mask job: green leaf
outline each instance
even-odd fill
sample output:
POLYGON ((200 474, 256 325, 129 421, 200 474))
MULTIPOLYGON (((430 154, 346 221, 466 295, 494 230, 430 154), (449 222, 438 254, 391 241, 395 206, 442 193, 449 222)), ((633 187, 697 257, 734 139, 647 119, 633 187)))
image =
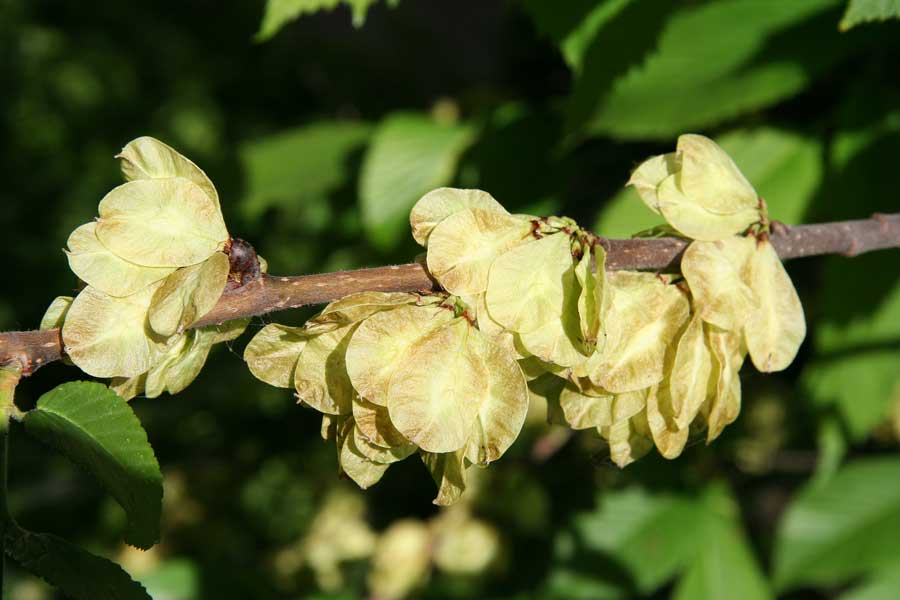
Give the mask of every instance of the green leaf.
POLYGON ((840 596, 840 600, 894 600, 897 595, 897 590, 900 589, 900 564, 896 563, 890 567, 880 571, 869 579, 840 596))
POLYGON ((54 535, 41 533, 32 533, 12 524, 7 529, 3 540, 5 553, 22 567, 60 589, 65 595, 77 600, 151 600, 151 596, 120 567, 111 561, 94 555, 54 535))
POLYGON ((725 597, 731 600, 766 600, 774 597, 758 564, 740 529, 735 513, 734 499, 725 491, 714 485, 707 492, 704 499, 706 517, 696 534, 700 541, 697 554, 689 563, 673 594, 674 600, 717 600, 725 597))
POLYGON ((851 260, 835 257, 828 260, 821 297, 823 304, 814 342, 816 357, 803 371, 802 382, 816 404, 836 407, 853 439, 862 439, 876 426, 886 419, 900 385, 900 374, 895 366, 900 363, 900 277, 897 273, 896 258, 888 252, 858 257, 851 260), (872 273, 879 273, 880 277, 872 277, 872 273))
POLYGON ((456 170, 459 158, 474 139, 474 130, 470 125, 438 122, 423 114, 399 113, 390 116, 380 123, 364 158, 360 177, 359 190, 363 224, 372 242, 383 248, 394 247, 406 234, 410 209, 426 192, 450 183, 456 170))
POLYGON ((781 590, 805 584, 835 584, 894 562, 900 550, 900 460, 893 458, 869 458, 850 463, 821 485, 810 485, 800 491, 786 511, 776 535, 774 555, 774 581, 781 590))
POLYGON ((72 460, 88 471, 115 497, 128 516, 128 529, 125 536, 127 542, 143 549, 148 548, 158 541, 162 496, 162 478, 156 458, 139 421, 126 401, 101 384, 92 382, 70 382, 59 386, 42 396, 25 420, 26 431, 42 441, 60 450, 72 460))
POLYGON ((347 182, 351 176, 348 163, 351 153, 362 147, 370 135, 372 127, 368 123, 349 121, 319 121, 312 124, 248 142, 242 146, 240 154, 246 177, 246 196, 242 203, 243 212, 250 219, 258 218, 263 212, 273 207, 293 211, 300 211, 303 216, 314 212, 331 210, 328 205, 329 194, 347 182))
MULTIPOLYGON (((347 5, 352 11, 354 27, 363 26, 368 8, 378 0, 267 0, 266 8, 260 28, 255 37, 256 41, 266 41, 275 35, 286 24, 306 14, 312 14, 322 10, 332 10, 342 4, 347 5)), ((394 6, 398 0, 388 0, 388 6, 394 6)))
POLYGON ((691 501, 680 497, 663 494, 651 495, 643 490, 633 489, 603 494, 597 512, 579 515, 575 520, 574 527, 587 548, 608 553, 614 558, 631 574, 638 589, 642 594, 650 593, 666 582, 688 562, 703 541, 696 533, 703 524, 703 515, 691 501))
POLYGON ((846 11, 839 25, 840 31, 845 31, 862 23, 900 18, 900 0, 849 0, 846 11))
MULTIPOLYGON (((604 39, 602 31, 585 58, 583 72, 589 75, 576 81, 569 108, 570 127, 577 128, 585 122, 590 133, 614 135, 625 138, 666 138, 683 131, 701 128, 774 103, 798 93, 850 48, 824 19, 812 20, 837 4, 836 0, 728 0, 685 6, 665 21, 649 55, 640 56, 631 69, 618 70, 603 66, 611 51, 618 53, 617 38, 604 39), (805 27, 803 36, 792 33, 792 27, 805 27), (599 78, 591 65, 608 72, 599 78), (799 57, 793 61, 784 59, 785 55, 799 57)), ((653 34, 661 18, 651 13, 631 20, 632 31, 641 32, 641 26, 653 34)), ((646 46, 626 39, 629 57, 646 50, 646 46)), ((615 19, 606 29, 614 27, 615 19)))

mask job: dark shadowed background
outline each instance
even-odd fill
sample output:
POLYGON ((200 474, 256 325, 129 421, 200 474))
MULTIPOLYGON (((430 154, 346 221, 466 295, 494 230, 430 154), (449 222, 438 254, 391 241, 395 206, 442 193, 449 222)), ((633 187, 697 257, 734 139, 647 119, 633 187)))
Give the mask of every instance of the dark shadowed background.
MULTIPOLYGON (((276 274, 297 274, 409 261, 419 250, 408 233, 407 211, 424 192, 443 185, 485 188, 513 212, 568 215, 610 237, 623 237, 657 223, 632 191, 621 191, 632 167, 649 155, 672 150, 678 133, 701 132, 722 143, 768 202, 772 216, 788 224, 867 216, 900 208, 900 23, 868 22, 840 32, 845 0, 566 0, 400 0, 392 5, 355 0, 357 27, 348 6, 335 0, 271 0, 268 15, 263 1, 56 2, 43 0, 0 0, 0 215, 4 260, 0 330, 35 328, 51 298, 76 289, 61 249, 70 231, 93 216, 102 196, 121 181, 113 154, 140 134, 157 136, 197 162, 217 185, 229 231, 253 243, 276 274), (289 7, 334 7, 281 23, 289 7)), ((813 258, 788 264, 806 309, 810 335, 791 369, 766 377, 745 366, 743 414, 712 447, 695 444, 673 463, 652 454, 620 472, 602 453, 596 433, 565 434, 544 424, 539 405, 512 450, 479 477, 453 518, 477 519, 478 533, 452 553, 456 558, 486 555, 482 562, 435 558, 428 574, 408 574, 409 562, 377 542, 398 519, 420 519, 439 531, 433 484, 419 460, 403 461, 366 493, 338 478, 333 446, 320 441, 317 414, 297 407, 290 393, 258 383, 240 361, 244 343, 266 321, 301 323, 311 310, 257 318, 244 338, 216 350, 199 378, 179 396, 133 400, 166 475, 163 543, 144 554, 121 544, 124 515, 90 478, 52 451, 12 431, 11 508, 24 527, 56 533, 119 562, 160 600, 389 597, 384 578, 413 579, 395 598, 771 598, 900 598, 900 256, 893 250, 856 258, 813 258)), ((61 381, 84 377, 75 368, 55 363, 20 385, 23 408, 61 381)), ((9 592, 17 600, 55 597, 52 590, 18 570, 9 592)))

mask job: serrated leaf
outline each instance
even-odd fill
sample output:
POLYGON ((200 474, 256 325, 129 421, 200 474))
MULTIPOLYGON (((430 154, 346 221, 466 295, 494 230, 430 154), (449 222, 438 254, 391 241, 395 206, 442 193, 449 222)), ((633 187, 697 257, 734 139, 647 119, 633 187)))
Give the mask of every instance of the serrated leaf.
POLYGON ((412 208, 410 212, 410 225, 414 239, 421 245, 427 247, 429 237, 435 226, 445 219, 458 212, 468 208, 474 208, 505 215, 509 214, 504 207, 487 192, 476 189, 463 189, 444 187, 430 191, 420 198, 412 208))
POLYGON ((751 311, 744 327, 744 335, 751 358, 757 369, 763 372, 783 371, 793 360, 806 336, 806 323, 802 305, 795 289, 776 252, 769 241, 765 240, 758 244, 749 261, 749 282, 758 301, 758 307, 751 311))
POLYGON ((887 20, 900 18, 900 0, 849 0, 846 10, 843 17, 840 22, 839 27, 841 31, 846 31, 863 23, 872 22, 882 22, 887 20))
POLYGON ((363 146, 371 133, 372 125, 357 121, 317 121, 305 126, 280 132, 245 143, 240 148, 241 161, 246 173, 246 194, 240 206, 249 219, 256 219, 269 209, 280 208, 289 214, 305 215, 314 210, 329 214, 329 194, 342 187, 352 177, 350 156, 363 146))
POLYGON ((348 344, 346 358, 347 372, 353 386, 361 397, 379 406, 387 406, 389 399, 389 384, 394 373, 403 362, 408 349, 426 334, 454 319, 452 311, 436 306, 402 306, 395 309, 373 315, 359 325, 348 344))
POLYGON ((72 303, 62 329, 62 337, 66 354, 80 369, 96 377, 133 377, 150 369, 165 349, 165 345, 151 337, 151 333, 146 325, 146 317, 153 294, 159 283, 150 286, 125 298, 114 298, 90 286, 81 291, 72 303))
MULTIPOLYGON (((352 11, 352 20, 355 27, 363 26, 368 9, 377 0, 267 0, 265 11, 260 28, 255 37, 257 41, 266 41, 277 33, 288 23, 307 14, 311 14, 324 10, 332 10, 341 5, 347 5, 352 11)), ((397 0, 388 0, 389 5, 395 4, 397 0)))
POLYGON ((216 252, 202 263, 179 269, 167 277, 154 293, 148 313, 149 324, 157 334, 167 337, 181 332, 199 319, 214 307, 224 291, 230 269, 229 256, 220 252, 216 252))
POLYGON ((782 518, 776 535, 773 564, 775 586, 783 590, 806 584, 832 585, 896 562, 900 547, 900 461, 894 458, 859 459, 844 466, 824 483, 808 485, 797 494, 782 518))
POLYGON ((736 331, 740 329, 758 304, 756 287, 751 289, 750 260, 756 249, 756 238, 730 237, 712 242, 694 241, 686 249, 682 258, 681 270, 690 288, 696 310, 703 320, 725 330, 736 331))
POLYGON ((528 407, 529 394, 527 384, 521 369, 513 356, 481 334, 475 329, 472 334, 487 373, 487 382, 472 432, 466 444, 465 457, 473 464, 487 465, 501 457, 516 439, 524 424, 528 407))
POLYGON ((309 338, 309 334, 302 327, 292 327, 273 323, 267 325, 256 334, 245 348, 243 357, 253 375, 260 380, 276 387, 292 388, 294 380, 294 370, 300 355, 309 338))
POLYGON ((92 554, 52 534, 30 532, 12 523, 6 527, 3 543, 5 553, 20 566, 56 587, 67 596, 77 600, 153 600, 141 584, 136 582, 118 565, 108 560, 92 554))
POLYGON ((71 270, 83 281, 112 296, 121 297, 137 292, 149 285, 163 279, 175 271, 175 267, 145 267, 122 259, 102 245, 95 233, 97 223, 91 222, 77 227, 68 238, 66 255, 71 270))
POLYGON ((73 297, 69 296, 58 296, 50 304, 42 317, 39 327, 40 330, 47 330, 62 327, 69 309, 73 301, 73 297))
POLYGON ((608 274, 609 292, 611 296, 611 307, 607 320, 609 324, 607 341, 604 350, 593 355, 585 367, 593 383, 613 393, 619 393, 645 389, 662 380, 666 350, 689 318, 688 300, 676 286, 662 282, 655 274, 621 271, 608 274))
POLYGON ((229 236, 218 207, 202 188, 185 178, 178 177, 167 179, 145 179, 132 181, 115 188, 102 199, 99 206, 99 218, 96 228, 96 234, 101 243, 119 257, 142 266, 163 267, 183 267, 201 262, 223 247, 229 236))
MULTIPOLYGON (((620 138, 667 138, 686 130, 698 129, 790 97, 804 88, 820 73, 851 50, 849 45, 842 45, 825 20, 814 18, 837 5, 836 0, 729 0, 709 4, 685 5, 670 16, 653 14, 646 27, 662 27, 652 46, 641 46, 639 58, 633 60, 634 68, 609 74, 613 79, 581 78, 576 83, 569 112, 570 121, 574 127, 584 122, 592 133, 611 134, 620 138), (807 35, 784 39, 795 27, 807 26, 807 35), (786 50, 795 60, 783 60, 786 50)), ((597 57, 607 56, 611 50, 597 39, 597 57)))
POLYGON ((194 163, 164 143, 152 137, 143 136, 129 142, 116 157, 121 160, 120 166, 126 181, 134 181, 144 179, 166 179, 176 177, 181 177, 189 180, 201 188, 208 198, 213 201, 218 210, 221 210, 217 191, 208 176, 194 163))
POLYGON ((422 460, 438 487, 438 493, 433 503, 439 506, 448 506, 456 502, 466 489, 467 481, 465 458, 465 447, 455 452, 441 453, 420 452, 422 460))
POLYGON ((294 386, 300 399, 320 412, 339 415, 347 415, 351 413, 354 390, 347 374, 346 351, 352 335, 359 325, 354 323, 311 336, 301 352, 294 371, 294 386))
POLYGON ((494 259, 510 248, 528 239, 532 229, 531 222, 523 218, 495 211, 476 208, 464 208, 445 218, 434 227, 428 238, 427 266, 429 271, 448 292, 455 295, 473 295, 483 293, 487 287, 488 273, 494 259))
POLYGON ((456 451, 464 447, 476 422, 483 397, 488 386, 488 374, 475 342, 477 331, 463 318, 457 318, 421 337, 408 348, 391 377, 387 395, 390 418, 396 428, 408 439, 427 452, 443 453, 456 451))
POLYGON ((683 429, 688 427, 694 419, 707 398, 709 386, 709 380, 712 373, 712 355, 706 340, 703 322, 696 312, 678 340, 673 365, 669 374, 669 390, 674 420, 678 428, 683 429))
POLYGON ((439 123, 424 115, 409 113, 398 113, 390 116, 380 123, 373 135, 371 143, 364 158, 360 177, 359 190, 363 224, 369 238, 377 245, 384 248, 395 246, 402 238, 409 211, 420 197, 428 191, 449 183, 456 169, 459 158, 473 140, 474 130, 468 125, 439 123))
POLYGON ((25 417, 25 428, 28 433, 59 450, 90 473, 115 497, 128 516, 128 529, 125 536, 127 542, 141 548, 147 549, 158 541, 163 490, 159 466, 141 424, 127 403, 102 384, 90 382, 72 382, 61 385, 40 397, 35 408, 25 417))

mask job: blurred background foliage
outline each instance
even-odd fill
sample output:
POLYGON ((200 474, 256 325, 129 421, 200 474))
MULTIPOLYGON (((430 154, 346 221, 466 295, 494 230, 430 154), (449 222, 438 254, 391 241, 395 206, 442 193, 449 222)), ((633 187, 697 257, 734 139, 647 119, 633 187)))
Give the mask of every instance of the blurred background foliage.
MULTIPOLYGON (((408 209, 422 193, 441 185, 485 188, 514 212, 568 215, 608 236, 625 236, 657 223, 623 184, 639 159, 671 149, 678 133, 693 131, 713 136, 729 151, 767 201, 773 216, 788 224, 866 216, 900 207, 900 31, 898 2, 885 0, 507 0, 274 0, 63 3, 44 0, 0 0, 0 121, 2 125, 0 211, 6 259, 0 330, 33 328, 50 300, 77 285, 60 251, 71 229, 93 216, 98 200, 120 180, 112 154, 138 135, 155 135, 196 160, 216 182, 230 230, 255 244, 277 274, 297 274, 409 261, 417 252, 406 223, 408 209)), ((791 262, 789 268, 805 302, 810 334, 796 363, 785 373, 766 377, 745 369, 743 415, 712 447, 693 446, 673 464, 653 455, 621 471, 599 453, 594 435, 572 435, 546 426, 539 399, 520 440, 498 464, 481 473, 462 505, 441 513, 429 503, 433 495, 425 469, 414 460, 401 463, 365 494, 337 479, 333 449, 320 441, 316 416, 296 407, 288 393, 256 382, 241 363, 242 340, 217 351, 199 379, 180 396, 133 400, 166 474, 163 542, 145 554, 121 545, 124 514, 84 474, 49 450, 13 431, 12 506, 24 527, 58 534, 118 561, 161 600, 252 598, 476 598, 619 599, 897 598, 900 584, 900 258, 894 250, 856 258, 830 257, 791 262)), ((19 386, 23 405, 78 372, 56 363, 19 386)), ((18 600, 54 597, 54 592, 18 571, 9 593, 18 600)), ((302 322, 310 310, 257 319, 302 322)))

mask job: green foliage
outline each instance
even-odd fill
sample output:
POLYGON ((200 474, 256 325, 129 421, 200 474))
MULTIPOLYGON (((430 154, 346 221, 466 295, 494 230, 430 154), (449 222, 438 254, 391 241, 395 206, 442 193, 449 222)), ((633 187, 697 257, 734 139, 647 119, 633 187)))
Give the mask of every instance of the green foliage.
POLYGON ((136 582, 118 565, 106 559, 94 555, 54 535, 27 531, 15 525, 11 525, 7 529, 3 540, 5 553, 17 563, 39 577, 64 591, 67 596, 77 600, 151 600, 143 586, 136 582))
POLYGON ((290 22, 304 15, 323 11, 332 10, 339 6, 348 6, 352 12, 352 19, 354 26, 359 27, 363 25, 367 13, 371 5, 375 4, 378 0, 267 0, 265 11, 260 28, 256 35, 256 41, 265 41, 277 34, 280 29, 290 22))
POLYGON ((894 18, 900 18, 900 2, 897 0, 849 0, 846 10, 839 26, 842 32, 864 23, 878 21, 884 21, 894 18))
POLYGON ((125 401, 101 384, 89 382, 73 382, 60 385, 40 398, 35 409, 27 414, 25 428, 31 435, 56 448, 91 474, 112 494, 125 510, 129 523, 125 537, 128 542, 140 548, 148 548, 158 541, 162 496, 162 478, 156 458, 139 421, 125 401))
POLYGON ((394 247, 406 230, 409 212, 413 205, 425 192, 450 182, 455 172, 460 156, 472 141, 474 132, 470 125, 444 122, 418 114, 395 114, 380 123, 374 132, 363 162, 358 189, 362 222, 369 237, 376 246, 394 247))
POLYGON ((850 462, 824 484, 809 486, 800 492, 785 514, 779 528, 775 547, 774 576, 776 585, 783 589, 805 584, 832 584, 895 565, 900 542, 900 462, 893 458, 872 458, 850 462))

